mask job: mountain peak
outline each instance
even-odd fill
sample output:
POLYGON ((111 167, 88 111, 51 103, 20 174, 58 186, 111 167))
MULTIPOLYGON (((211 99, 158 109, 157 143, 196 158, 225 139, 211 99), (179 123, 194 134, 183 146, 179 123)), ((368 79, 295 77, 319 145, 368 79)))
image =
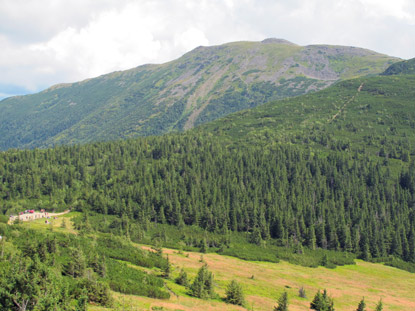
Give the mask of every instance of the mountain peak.
POLYGON ((260 42, 263 44, 280 44, 293 45, 297 45, 287 40, 278 38, 267 38, 260 42))

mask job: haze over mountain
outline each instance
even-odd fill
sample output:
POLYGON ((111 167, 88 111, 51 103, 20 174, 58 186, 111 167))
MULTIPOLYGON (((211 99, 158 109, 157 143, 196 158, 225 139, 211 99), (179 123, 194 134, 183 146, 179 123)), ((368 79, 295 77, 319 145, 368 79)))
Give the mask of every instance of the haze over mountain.
POLYGON ((400 60, 362 48, 323 45, 299 46, 281 39, 267 39, 261 42, 237 42, 211 47, 199 47, 174 61, 159 65, 146 65, 122 72, 116 72, 80 82, 55 86, 36 94, 9 98, 0 102, 0 149, 44 147, 60 144, 68 144, 117 139, 146 135, 156 135, 190 128, 240 110, 257 106, 272 100, 300 95, 323 89, 340 80, 383 72, 388 66, 400 60))

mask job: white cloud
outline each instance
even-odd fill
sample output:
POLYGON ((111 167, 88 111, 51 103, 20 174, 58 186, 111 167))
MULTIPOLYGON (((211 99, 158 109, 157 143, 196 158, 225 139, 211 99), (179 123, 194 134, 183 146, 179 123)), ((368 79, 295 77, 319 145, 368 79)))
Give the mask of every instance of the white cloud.
POLYGON ((155 40, 151 31, 154 27, 155 21, 149 16, 145 16, 135 7, 126 7, 124 11, 120 12, 113 10, 100 15, 89 23, 86 27, 79 29, 70 27, 61 32, 47 42, 30 46, 31 50, 45 53, 59 62, 67 65, 83 77, 96 76, 110 71, 126 69, 133 67, 140 63, 151 61, 157 58, 161 45, 159 41, 155 40))
POLYGON ((205 46, 209 44, 209 42, 205 35, 201 30, 195 28, 191 28, 182 33, 176 34, 174 37, 174 46, 180 49, 181 50, 189 50, 197 46, 205 45, 205 46))
POLYGON ((56 83, 76 81, 116 70, 121 70, 147 63, 159 63, 171 60, 200 45, 211 45, 240 40, 261 40, 268 37, 280 37, 302 45, 320 43, 361 46, 391 55, 407 58, 415 57, 415 3, 411 0, 338 0, 238 0, 80 0, 0 0, 0 92, 9 93, 1 89, 1 85, 15 85, 31 90, 37 90, 56 83))

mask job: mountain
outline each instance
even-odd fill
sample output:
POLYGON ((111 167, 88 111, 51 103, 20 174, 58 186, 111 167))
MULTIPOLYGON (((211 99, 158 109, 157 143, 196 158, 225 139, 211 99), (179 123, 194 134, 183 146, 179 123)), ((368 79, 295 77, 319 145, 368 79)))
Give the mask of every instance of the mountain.
POLYGON ((388 67, 383 74, 384 75, 392 75, 407 74, 411 75, 415 74, 415 58, 412 59, 395 63, 388 67))
POLYGON ((272 100, 304 94, 322 89, 340 80, 383 72, 386 67, 399 59, 354 47, 315 45, 302 47, 281 39, 268 39, 261 42, 238 42, 210 47, 199 47, 174 61, 159 65, 146 65, 122 72, 116 72, 80 82, 57 85, 37 94, 9 98, 0 102, 0 150, 11 148, 30 148, 108 140, 146 135, 156 135, 189 128, 240 110, 257 106, 272 100))

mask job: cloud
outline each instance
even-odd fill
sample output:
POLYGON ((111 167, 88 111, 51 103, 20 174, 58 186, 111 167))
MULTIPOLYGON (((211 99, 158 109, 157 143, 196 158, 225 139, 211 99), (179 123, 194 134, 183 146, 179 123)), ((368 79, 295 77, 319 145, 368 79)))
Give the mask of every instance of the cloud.
POLYGON ((386 54, 408 58, 415 57, 415 3, 411 0, 396 0, 392 2, 383 0, 238 0, 83 0, 2 0, 0 4, 0 68, 0 93, 7 93, 1 85, 14 85, 26 90, 35 91, 57 83, 77 81, 117 70, 123 70, 146 63, 160 63, 174 59, 200 45, 212 45, 241 40, 262 40, 268 37, 280 37, 302 45, 321 43, 359 46, 372 49, 386 54))

